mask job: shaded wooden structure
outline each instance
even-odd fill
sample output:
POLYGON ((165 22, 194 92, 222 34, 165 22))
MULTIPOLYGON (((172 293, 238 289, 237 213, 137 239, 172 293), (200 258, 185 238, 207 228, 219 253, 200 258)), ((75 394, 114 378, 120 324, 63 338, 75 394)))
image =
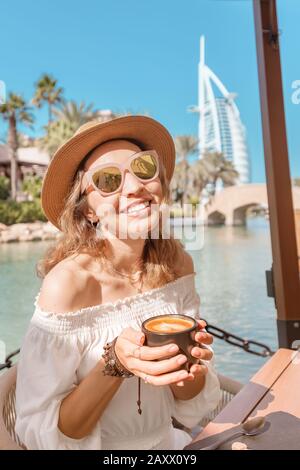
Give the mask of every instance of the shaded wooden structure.
POLYGON ((273 262, 272 272, 275 301, 277 312, 278 338, 280 347, 293 347, 294 342, 300 339, 300 284, 295 225, 287 142, 280 57, 279 36, 276 7, 276 0, 253 0, 260 96, 262 119, 266 175, 269 209, 273 262))
MULTIPOLYGON (((30 147, 20 147, 17 152, 17 159, 19 178, 20 179, 27 174, 35 174, 39 176, 43 176, 45 172, 50 161, 50 157, 47 153, 36 146, 30 147)), ((10 169, 11 165, 10 152, 8 145, 4 144, 0 144, 0 174, 10 177, 10 169)))

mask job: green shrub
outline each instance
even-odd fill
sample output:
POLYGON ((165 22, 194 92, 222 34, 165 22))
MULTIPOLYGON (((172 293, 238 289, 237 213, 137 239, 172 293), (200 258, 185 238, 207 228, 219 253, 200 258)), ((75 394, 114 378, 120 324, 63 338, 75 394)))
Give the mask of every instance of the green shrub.
POLYGON ((189 202, 192 206, 192 213, 191 215, 195 217, 197 213, 199 203, 200 203, 199 197, 195 195, 191 195, 189 199, 189 202))
POLYGON ((30 195, 34 198, 39 198, 41 194, 42 182, 42 178, 38 176, 34 175, 28 175, 26 176, 25 176, 23 181, 22 184, 22 191, 30 195))
POLYGON ((41 209, 40 200, 36 199, 33 201, 17 202, 10 200, 4 201, 0 201, 0 223, 3 223, 7 225, 11 225, 15 223, 28 223, 36 221, 47 221, 41 209))
POLYGON ((9 198, 10 192, 10 182, 8 178, 3 175, 0 175, 0 200, 6 200, 9 198))
POLYGON ((197 207, 197 203, 198 205, 200 201, 199 202, 199 197, 195 195, 193 195, 189 197, 189 203, 193 205, 195 207, 197 207))
POLYGON ((28 201, 21 203, 20 202, 21 208, 21 212, 19 218, 17 222, 33 222, 37 220, 41 221, 45 221, 47 220, 44 214, 43 213, 39 199, 35 199, 34 201, 28 201))
POLYGON ((13 201, 8 200, 6 201, 0 201, 0 223, 5 223, 3 224, 9 225, 14 224, 20 212, 19 203, 17 203, 13 201))
POLYGON ((171 207, 170 214, 170 218, 182 217, 183 215, 183 209, 180 207, 171 207))

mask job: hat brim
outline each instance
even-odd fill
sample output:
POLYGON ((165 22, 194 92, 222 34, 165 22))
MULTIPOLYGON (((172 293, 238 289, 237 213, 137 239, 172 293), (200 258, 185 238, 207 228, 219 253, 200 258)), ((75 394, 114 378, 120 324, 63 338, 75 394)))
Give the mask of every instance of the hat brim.
POLYGON ((175 163, 175 149, 173 139, 165 127, 155 120, 151 118, 143 116, 125 116, 105 122, 95 124, 76 134, 59 148, 54 155, 47 169, 43 182, 41 197, 42 208, 46 216, 50 222, 60 229, 59 222, 60 217, 64 208, 65 200, 71 189, 74 178, 79 165, 88 153, 99 145, 110 140, 117 139, 126 139, 134 142, 143 150, 152 149, 156 150, 164 165, 168 181, 172 179, 175 163))

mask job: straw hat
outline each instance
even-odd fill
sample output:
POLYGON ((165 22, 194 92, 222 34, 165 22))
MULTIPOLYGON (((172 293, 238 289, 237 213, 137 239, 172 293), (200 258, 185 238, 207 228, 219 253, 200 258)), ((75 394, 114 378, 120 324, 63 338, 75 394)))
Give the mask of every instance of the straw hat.
POLYGON ((80 163, 89 152, 99 145, 110 140, 117 139, 124 139, 132 141, 138 145, 142 150, 148 150, 152 149, 156 150, 166 169, 166 174, 169 182, 173 174, 175 162, 175 151, 173 139, 165 127, 158 122, 151 118, 143 116, 125 116, 101 123, 93 121, 87 123, 80 127, 75 134, 56 151, 49 165, 43 181, 41 197, 42 207, 46 216, 55 226, 59 228, 59 218, 63 210, 65 198, 69 194, 76 171, 80 163))

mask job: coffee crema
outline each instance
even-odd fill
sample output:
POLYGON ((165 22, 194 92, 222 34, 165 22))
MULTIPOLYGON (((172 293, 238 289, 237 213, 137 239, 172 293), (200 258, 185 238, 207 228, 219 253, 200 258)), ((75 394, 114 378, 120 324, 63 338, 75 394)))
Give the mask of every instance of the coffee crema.
POLYGON ((145 325, 146 329, 151 332, 162 333, 174 333, 183 331, 191 328, 195 325, 191 320, 176 317, 172 318, 172 315, 167 315, 165 316, 160 316, 159 318, 148 321, 145 325))

